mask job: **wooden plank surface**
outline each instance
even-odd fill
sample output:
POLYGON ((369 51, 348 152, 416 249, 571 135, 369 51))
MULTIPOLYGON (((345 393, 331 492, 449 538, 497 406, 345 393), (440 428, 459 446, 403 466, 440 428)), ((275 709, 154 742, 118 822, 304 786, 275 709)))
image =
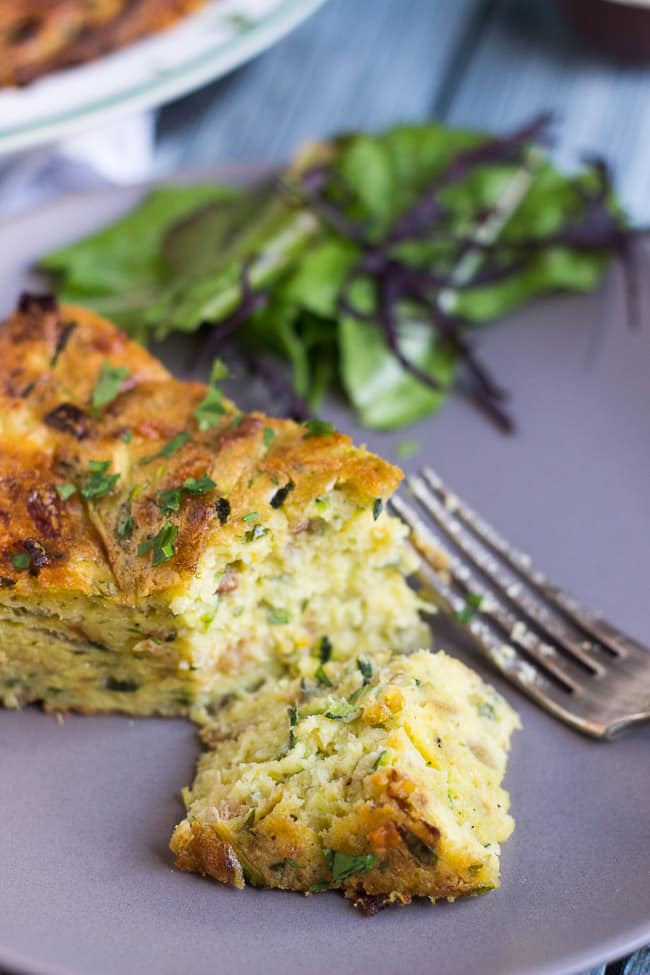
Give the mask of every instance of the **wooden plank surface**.
POLYGON ((226 160, 284 160, 304 141, 345 129, 364 127, 374 129, 427 115, 447 75, 450 60, 472 26, 475 13, 483 5, 479 0, 331 0, 322 9, 288 37, 236 74, 162 111, 160 122, 161 148, 160 165, 166 169, 226 160))
POLYGON ((586 48, 567 30, 555 4, 549 0, 496 0, 483 32, 443 110, 447 119, 452 123, 505 130, 541 111, 552 110, 557 117, 557 157, 560 162, 570 164, 586 153, 601 153, 613 162, 623 202, 636 220, 650 222, 650 166, 647 161, 650 142, 650 71, 648 67, 624 67, 586 48))
MULTIPOLYGON (((629 960, 625 966, 622 975, 647 975, 650 971, 650 948, 646 948, 638 952, 629 960)), ((611 973, 611 975, 618 975, 618 973, 611 973)))

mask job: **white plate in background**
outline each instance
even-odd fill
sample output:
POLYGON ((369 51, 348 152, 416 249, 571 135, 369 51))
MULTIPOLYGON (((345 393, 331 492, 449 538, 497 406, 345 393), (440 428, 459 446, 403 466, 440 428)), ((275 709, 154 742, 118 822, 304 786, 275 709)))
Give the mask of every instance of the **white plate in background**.
POLYGON ((0 156, 61 139, 135 111, 165 103, 220 77, 255 56, 291 30, 322 4, 325 0, 209 0, 205 7, 180 21, 170 29, 133 43, 90 63, 55 72, 22 88, 0 88, 0 156))

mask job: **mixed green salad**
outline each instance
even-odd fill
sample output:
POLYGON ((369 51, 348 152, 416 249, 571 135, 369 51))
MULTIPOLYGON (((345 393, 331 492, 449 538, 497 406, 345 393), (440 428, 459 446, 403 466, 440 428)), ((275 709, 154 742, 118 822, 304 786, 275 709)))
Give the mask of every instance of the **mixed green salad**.
POLYGON ((539 146, 548 120, 542 119, 501 139, 436 125, 402 126, 380 135, 354 134, 306 147, 280 176, 256 186, 171 186, 155 190, 131 213, 107 229, 46 257, 41 266, 55 277, 60 298, 95 308, 143 343, 177 332, 201 332, 200 359, 219 357, 228 341, 253 354, 274 354, 290 362, 294 392, 314 411, 330 388, 342 390, 364 426, 378 429, 400 428, 440 408, 459 377, 466 392, 503 430, 513 428, 502 388, 482 365, 475 348, 481 326, 548 291, 594 289, 612 255, 627 256, 633 235, 615 203, 607 167, 595 161, 569 177, 552 166, 539 146))

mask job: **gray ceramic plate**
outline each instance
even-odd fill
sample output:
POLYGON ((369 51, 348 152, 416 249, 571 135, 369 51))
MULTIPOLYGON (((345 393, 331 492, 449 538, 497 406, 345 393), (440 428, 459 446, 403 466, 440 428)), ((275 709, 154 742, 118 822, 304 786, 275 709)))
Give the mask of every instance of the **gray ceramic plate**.
MULTIPOLYGON (((650 733, 646 729, 608 745, 584 739, 542 714, 496 680, 523 716, 524 730, 516 735, 507 780, 518 828, 502 854, 502 889, 485 897, 435 906, 419 904, 363 920, 338 895, 301 896, 270 891, 236 892, 175 870, 166 846, 170 832, 182 811, 177 792, 189 780, 198 748, 192 725, 179 721, 68 717, 62 725, 35 710, 0 715, 0 964, 33 975, 239 975, 307 973, 445 975, 555 975, 578 972, 650 942, 650 733)), ((548 300, 484 334, 481 347, 498 374, 509 383, 520 428, 516 437, 504 438, 457 398, 437 417, 402 435, 377 435, 359 432, 343 408, 330 413, 345 428, 391 458, 403 437, 417 437, 424 447, 411 466, 426 458, 461 492, 562 583, 642 640, 650 635, 648 553, 650 549, 650 330, 626 330, 620 282, 615 273, 597 296, 548 300)), ((130 206, 142 191, 121 190, 70 199, 5 226, 0 233, 0 311, 7 311, 25 280, 25 269, 36 256, 102 224, 130 206)), ((455 636, 444 636, 446 646, 486 674, 490 672, 455 636)))

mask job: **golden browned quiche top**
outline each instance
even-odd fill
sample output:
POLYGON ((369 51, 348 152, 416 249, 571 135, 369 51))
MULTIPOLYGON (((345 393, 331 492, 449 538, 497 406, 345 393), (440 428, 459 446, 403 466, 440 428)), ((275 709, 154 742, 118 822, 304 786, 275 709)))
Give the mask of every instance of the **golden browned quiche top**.
POLYGON ((0 330, 0 586, 26 592, 47 587, 99 594, 129 603, 170 587, 192 574, 207 547, 262 529, 266 517, 281 504, 293 530, 299 530, 307 504, 336 485, 365 507, 392 494, 400 480, 400 471, 339 433, 253 413, 244 416, 212 386, 175 380, 159 361, 105 320, 84 309, 58 304, 52 297, 26 296, 0 330))
POLYGON ((11 0, 0 4, 0 86, 24 85, 55 70, 89 61, 138 39, 166 28, 204 4, 206 0, 11 0))

